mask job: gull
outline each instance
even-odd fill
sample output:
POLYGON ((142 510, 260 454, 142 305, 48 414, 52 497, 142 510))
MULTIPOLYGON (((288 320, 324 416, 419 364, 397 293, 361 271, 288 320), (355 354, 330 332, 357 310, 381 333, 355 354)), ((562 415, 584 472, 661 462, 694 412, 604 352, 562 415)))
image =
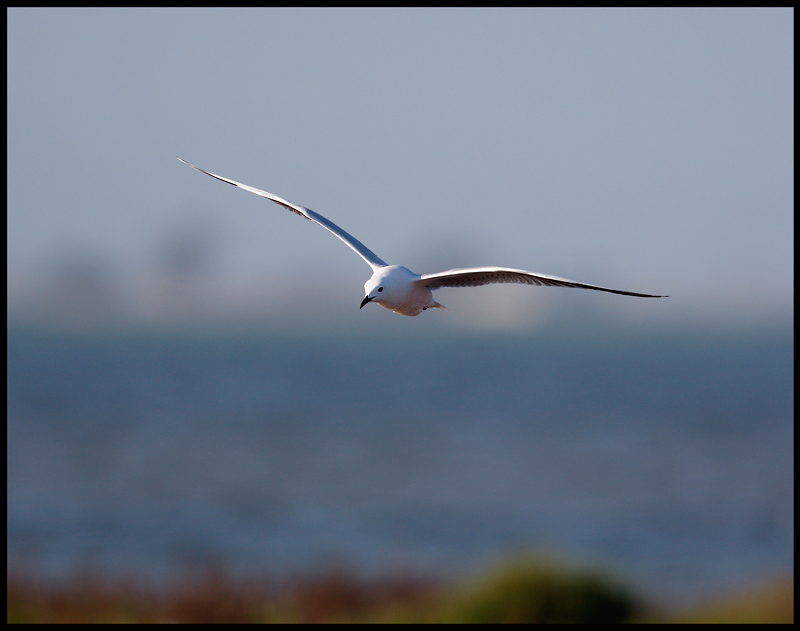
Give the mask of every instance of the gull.
POLYGON ((270 200, 330 231, 359 255, 372 269, 372 275, 364 285, 365 295, 359 308, 363 308, 367 303, 374 303, 402 315, 415 316, 429 308, 448 309, 433 299, 432 290, 444 287, 468 287, 499 283, 518 283, 531 285, 582 288, 630 296, 649 298, 668 297, 617 290, 578 282, 554 276, 505 267, 480 267, 453 269, 431 274, 417 274, 400 265, 389 265, 349 233, 318 213, 270 193, 209 172, 178 158, 183 163, 202 173, 270 200))

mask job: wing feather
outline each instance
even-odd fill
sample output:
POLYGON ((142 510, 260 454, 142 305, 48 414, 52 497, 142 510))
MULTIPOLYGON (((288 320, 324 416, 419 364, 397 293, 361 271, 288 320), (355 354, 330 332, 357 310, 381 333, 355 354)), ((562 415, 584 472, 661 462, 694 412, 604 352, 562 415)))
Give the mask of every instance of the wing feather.
POLYGON ((290 211, 315 223, 327 229, 345 243, 367 262, 373 270, 386 266, 387 264, 353 236, 323 216, 305 207, 291 202, 270 193, 206 171, 189 163, 182 159, 178 158, 183 163, 202 173, 270 200, 286 208, 290 211))
POLYGON ((643 297, 668 297, 612 289, 588 284, 557 277, 510 268, 498 267, 482 267, 474 268, 454 269, 432 274, 424 274, 416 282, 432 290, 443 287, 468 287, 499 283, 517 283, 542 286, 551 286, 589 289, 608 292, 616 294, 643 297))

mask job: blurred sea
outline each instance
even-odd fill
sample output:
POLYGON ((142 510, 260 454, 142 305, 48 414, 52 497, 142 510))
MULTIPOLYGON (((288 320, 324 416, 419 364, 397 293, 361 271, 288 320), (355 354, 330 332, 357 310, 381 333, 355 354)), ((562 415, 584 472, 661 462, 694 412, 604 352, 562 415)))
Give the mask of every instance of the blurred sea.
POLYGON ((159 579, 178 571, 220 567, 240 576, 312 571, 341 561, 364 572, 420 571, 444 575, 472 570, 500 556, 531 549, 611 567, 655 599, 680 598, 793 571, 793 333, 734 338, 699 336, 578 341, 490 336, 461 340, 385 340, 372 336, 313 341, 139 335, 99 337, 40 335, 11 330, 7 334, 7 567, 59 578, 87 569, 114 576, 159 579))

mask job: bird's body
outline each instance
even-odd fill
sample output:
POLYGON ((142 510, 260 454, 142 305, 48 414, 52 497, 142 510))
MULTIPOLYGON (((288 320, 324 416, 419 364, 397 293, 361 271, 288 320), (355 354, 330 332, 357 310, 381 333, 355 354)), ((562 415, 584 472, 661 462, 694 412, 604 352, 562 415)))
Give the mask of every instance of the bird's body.
POLYGON ((421 276, 412 272, 404 266, 390 265, 378 269, 365 285, 366 296, 361 303, 361 307, 370 302, 375 301, 382 306, 403 315, 414 316, 429 308, 445 308, 433 299, 431 289, 421 282, 421 276))
POLYGON ((433 299, 432 291, 441 287, 467 287, 498 283, 520 283, 534 285, 582 288, 624 295, 653 298, 666 297, 618 290, 591 285, 557 277, 504 267, 483 267, 456 269, 430 274, 416 274, 403 266, 387 264, 359 241, 331 221, 309 209, 269 193, 206 171, 178 158, 187 165, 212 177, 266 198, 309 220, 324 227, 340 239, 364 259, 373 270, 373 274, 365 284, 365 295, 360 307, 373 302, 402 315, 414 316, 429 308, 447 309, 433 299))

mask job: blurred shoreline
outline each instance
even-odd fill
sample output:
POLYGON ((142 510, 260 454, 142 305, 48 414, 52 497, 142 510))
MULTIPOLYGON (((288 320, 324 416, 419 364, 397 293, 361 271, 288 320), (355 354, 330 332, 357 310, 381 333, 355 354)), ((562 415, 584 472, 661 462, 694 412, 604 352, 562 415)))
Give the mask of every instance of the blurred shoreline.
POLYGON ((338 622, 405 623, 483 623, 502 622, 525 623, 794 623, 793 575, 765 578, 728 591, 694 595, 690 600, 662 603, 656 596, 643 594, 607 572, 537 557, 507 560, 466 577, 446 579, 408 572, 367 577, 347 566, 334 566, 278 579, 271 576, 237 580, 220 567, 192 573, 179 573, 159 585, 140 580, 111 578, 89 571, 56 581, 44 580, 10 568, 7 574, 7 623, 325 623, 338 622))

